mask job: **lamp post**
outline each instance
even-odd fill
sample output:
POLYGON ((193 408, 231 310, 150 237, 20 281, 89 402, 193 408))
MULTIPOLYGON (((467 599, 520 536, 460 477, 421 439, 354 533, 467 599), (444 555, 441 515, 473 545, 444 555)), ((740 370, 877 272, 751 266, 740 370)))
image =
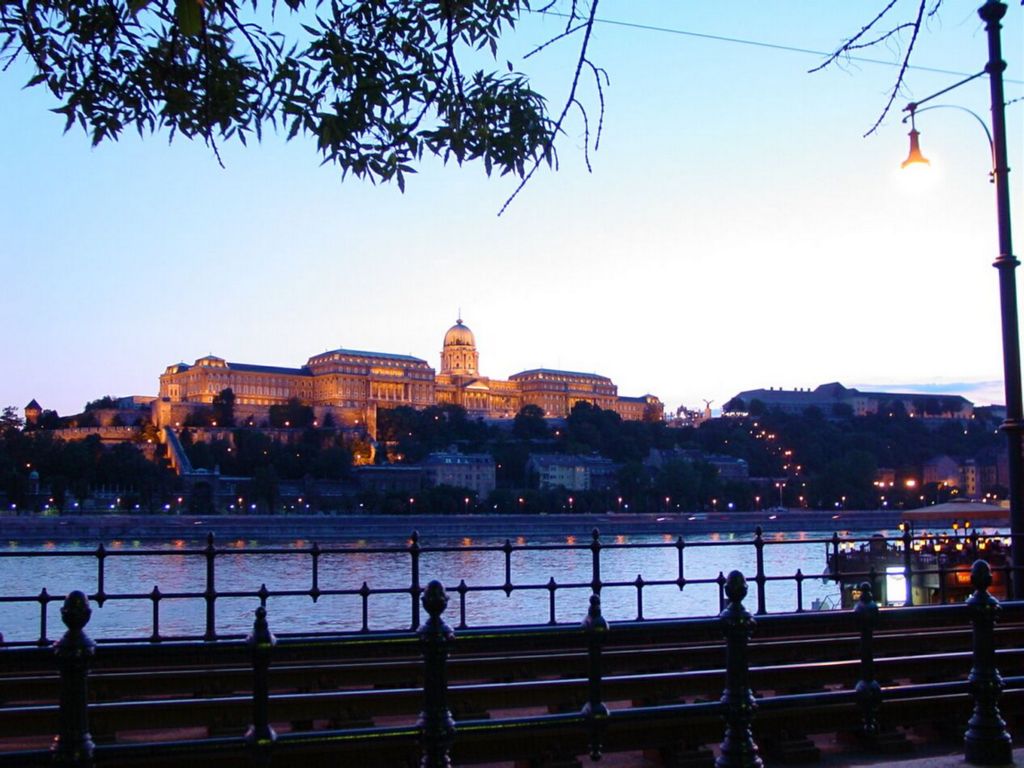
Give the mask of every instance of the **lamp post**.
MULTIPOLYGON (((1001 52, 1001 21, 1007 10, 1007 5, 999 0, 987 0, 977 11, 986 26, 989 58, 983 71, 906 107, 912 123, 910 155, 904 165, 927 162, 921 153, 914 118, 921 105, 968 82, 987 74, 990 82, 991 130, 989 137, 992 156, 991 180, 995 184, 999 253, 993 264, 999 276, 1002 347, 1006 417, 1000 428, 1007 436, 1008 460, 1013 597, 1024 597, 1024 490, 1021 485, 1024 475, 1024 463, 1022 459, 1022 435, 1024 431, 1024 408, 1022 404, 1021 369, 1015 270, 1019 262, 1012 253, 1011 227, 1003 73, 1006 68, 1001 52)), ((978 118, 987 132, 989 128, 978 118)))

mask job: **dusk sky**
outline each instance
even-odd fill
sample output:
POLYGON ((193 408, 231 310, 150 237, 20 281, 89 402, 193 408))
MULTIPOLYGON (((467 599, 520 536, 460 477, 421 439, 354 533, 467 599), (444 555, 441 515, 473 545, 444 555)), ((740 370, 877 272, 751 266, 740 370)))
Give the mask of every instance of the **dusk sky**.
MULTIPOLYGON (((936 385, 980 403, 1002 402, 995 206, 986 136, 970 115, 949 108, 920 114, 921 147, 933 164, 926 174, 899 172, 909 144, 899 109, 983 68, 988 54, 976 3, 947 0, 920 39, 905 94, 875 134, 863 139, 884 105, 897 72, 892 65, 856 62, 808 75, 823 56, 684 34, 688 32, 816 51, 830 50, 874 16, 883 3, 781 1, 712 3, 603 0, 600 18, 660 29, 599 23, 591 56, 609 72, 604 135, 587 174, 582 151, 582 123, 573 117, 559 143, 560 171, 542 170, 502 216, 496 216, 516 180, 486 177, 482 167, 424 162, 405 191, 341 178, 337 168, 320 165, 313 140, 266 135, 262 144, 223 144, 224 170, 203 144, 126 133, 119 142, 90 149, 88 138, 48 110, 56 105, 43 89, 20 90, 31 73, 22 65, 0 74, 0 261, 3 267, 1 404, 21 408, 32 398, 66 416, 101 395, 155 395, 164 367, 211 353, 238 362, 297 367, 318 352, 341 347, 416 355, 438 368, 443 334, 459 313, 476 335, 482 374, 496 378, 539 366, 607 374, 625 395, 657 394, 669 407, 719 405, 744 388, 811 387, 829 381, 882 390, 936 385)), ((1004 24, 1007 106, 1016 255, 1023 254, 1024 8, 1012 1, 1004 24)), ((532 76, 557 113, 568 87, 575 50, 570 42, 524 62, 519 57, 565 22, 533 16, 509 39, 503 58, 532 76)), ((981 78, 940 99, 988 117, 988 80, 981 78)), ((883 48, 864 55, 894 64, 899 51, 883 48)), ((597 98, 589 87, 582 94, 596 121, 597 98)))

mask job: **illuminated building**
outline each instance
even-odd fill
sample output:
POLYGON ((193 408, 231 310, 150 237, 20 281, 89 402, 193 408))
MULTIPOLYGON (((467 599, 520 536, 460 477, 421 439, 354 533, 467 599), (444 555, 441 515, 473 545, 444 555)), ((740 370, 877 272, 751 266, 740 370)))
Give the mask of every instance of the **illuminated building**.
POLYGON ((496 488, 496 466, 493 456, 489 454, 466 454, 450 451, 430 454, 419 464, 423 469, 427 484, 434 486, 446 485, 453 487, 469 489, 484 498, 496 488))
POLYGON ((302 367, 293 368, 234 363, 209 354, 193 364, 171 364, 160 377, 160 392, 152 410, 156 426, 182 425, 194 411, 211 405, 222 390, 231 389, 235 396, 234 411, 236 421, 252 420, 259 427, 266 421, 270 406, 285 404, 294 399, 313 408, 317 420, 329 417, 339 426, 361 428, 374 435, 377 409, 407 406, 419 409, 434 405, 454 404, 463 407, 470 416, 491 419, 512 419, 525 404, 539 405, 546 417, 564 417, 581 401, 615 411, 625 420, 661 420, 664 408, 656 396, 621 397, 611 379, 597 374, 541 369, 520 372, 505 380, 493 379, 479 374, 479 357, 474 334, 460 319, 445 333, 439 374, 424 360, 406 355, 338 349, 312 356, 302 367))

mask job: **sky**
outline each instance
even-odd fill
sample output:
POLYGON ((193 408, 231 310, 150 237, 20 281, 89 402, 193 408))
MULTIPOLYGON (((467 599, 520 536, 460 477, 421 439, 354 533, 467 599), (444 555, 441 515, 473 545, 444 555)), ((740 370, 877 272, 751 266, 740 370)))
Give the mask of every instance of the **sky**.
MULTIPOLYGON (((717 407, 740 391, 761 387, 810 387, 833 381, 869 389, 946 391, 982 404, 1002 402, 995 201, 984 131, 970 115, 950 108, 919 114, 922 147, 933 166, 923 175, 899 171, 909 143, 898 109, 984 68, 987 41, 974 3, 946 0, 921 37, 896 110, 866 139, 893 85, 899 53, 893 46, 864 54, 883 63, 851 62, 809 75, 823 57, 782 48, 829 51, 872 17, 884 3, 786 0, 715 3, 603 0, 591 46, 591 57, 609 73, 602 144, 585 169, 582 122, 573 115, 559 144, 560 168, 540 171, 504 214, 497 215, 516 180, 486 176, 482 167, 425 160, 405 191, 346 178, 321 163, 312 140, 267 134, 261 144, 221 146, 224 169, 203 144, 130 134, 95 149, 77 128, 66 133, 47 92, 21 89, 31 72, 20 65, 0 75, 0 224, 0 404, 21 408, 32 399, 67 416, 101 395, 155 395, 165 366, 211 354, 237 362, 300 367, 310 356, 339 347, 416 355, 438 368, 443 335, 459 314, 476 335, 482 375, 498 378, 539 366, 609 375, 624 395, 657 394, 669 407, 717 407)), ((526 17, 503 52, 558 109, 568 89, 575 50, 562 44, 524 62, 521 56, 564 24, 558 17, 526 17)), ((1007 100, 1024 97, 1024 8, 1010 2, 1003 35, 1007 100)), ((1008 105, 1012 206, 1021 232, 1024 101, 1008 105)), ((988 81, 981 78, 937 100, 988 115, 988 81)), ((596 118, 596 94, 587 86, 580 95, 596 118)))

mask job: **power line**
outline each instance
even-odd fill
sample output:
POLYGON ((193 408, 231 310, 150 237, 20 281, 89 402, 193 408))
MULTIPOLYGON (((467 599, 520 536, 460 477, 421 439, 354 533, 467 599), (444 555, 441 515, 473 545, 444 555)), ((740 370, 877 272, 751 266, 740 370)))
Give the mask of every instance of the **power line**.
MULTIPOLYGON (((606 25, 674 35, 727 43, 757 47, 780 51, 825 57, 830 56, 832 52, 771 43, 762 41, 703 33, 680 29, 608 19, 596 18, 594 22, 606 25)), ((932 73, 963 77, 972 74, 957 71, 911 64, 908 69, 932 73)), ((843 60, 886 66, 897 66, 896 62, 852 55, 848 55, 843 60)), ((566 18, 570 18, 568 14, 551 11, 543 11, 544 15, 566 18)), ((1004 77, 1004 82, 1020 85, 1024 84, 1024 81, 1004 77)))

